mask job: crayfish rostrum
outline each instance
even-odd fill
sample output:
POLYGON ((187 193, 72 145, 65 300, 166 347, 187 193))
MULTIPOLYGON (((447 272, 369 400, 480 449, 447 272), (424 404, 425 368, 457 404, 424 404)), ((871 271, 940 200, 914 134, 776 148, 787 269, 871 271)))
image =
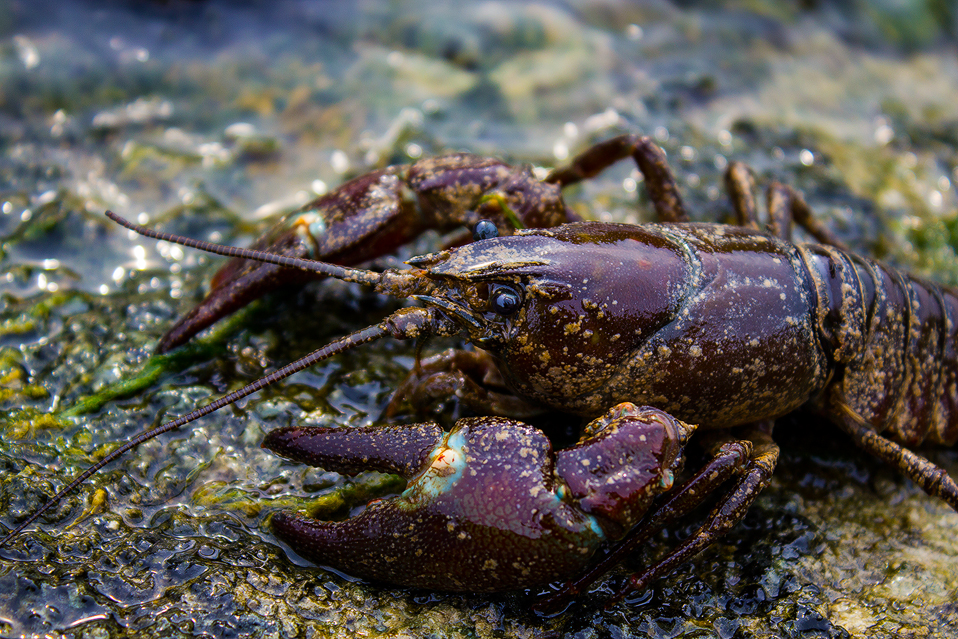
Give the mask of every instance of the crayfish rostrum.
POLYGON ((222 399, 136 438, 81 475, 63 493, 142 440, 187 423, 336 353, 385 336, 418 340, 437 335, 466 337, 476 350, 448 352, 419 363, 399 395, 427 398, 451 392, 483 417, 461 419, 447 434, 433 423, 344 429, 289 427, 269 433, 263 446, 292 459, 348 474, 374 468, 404 475, 409 486, 398 498, 374 502, 358 517, 332 524, 285 512, 273 517, 274 532, 307 558, 367 578, 423 588, 480 591, 516 589, 573 577, 565 592, 573 594, 642 541, 717 494, 702 526, 660 561, 633 577, 622 591, 643 587, 701 550, 739 521, 772 476, 779 452, 771 436, 772 420, 804 405, 828 417, 865 450, 881 458, 958 511, 958 487, 946 472, 907 448, 923 442, 951 445, 958 439, 958 294, 851 254, 818 223, 797 191, 776 182, 767 189, 768 224, 759 229, 750 171, 732 162, 726 176, 737 225, 690 223, 663 151, 644 136, 623 136, 598 144, 539 182, 530 170, 462 153, 378 171, 356 179, 298 211, 248 250, 217 246, 149 230, 109 216, 138 233, 236 258, 216 276, 209 297, 166 335, 158 349, 171 349, 219 318, 282 283, 328 276, 372 286, 379 293, 418 300, 422 306, 401 309, 377 324, 342 338, 222 399), (561 189, 630 156, 637 161, 658 221, 638 226, 579 221, 562 201, 561 189), (410 268, 375 272, 347 267, 397 247, 426 228, 476 228, 474 241, 407 261, 410 268), (543 433, 517 420, 544 410, 567 412, 589 420, 579 444, 556 453, 543 433), (684 446, 694 432, 710 455, 704 465, 674 486, 684 446), (790 240, 793 220, 820 242, 800 245, 790 240), (591 557, 602 544, 618 544, 596 564, 591 557))

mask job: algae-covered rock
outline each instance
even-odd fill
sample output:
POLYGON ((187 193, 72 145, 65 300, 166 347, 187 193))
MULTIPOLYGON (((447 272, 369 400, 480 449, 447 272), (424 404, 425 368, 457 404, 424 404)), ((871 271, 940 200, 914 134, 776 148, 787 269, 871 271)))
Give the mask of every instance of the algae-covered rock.
MULTIPOLYGON (((734 159, 754 166, 759 183, 776 179, 802 189, 819 218, 855 250, 936 281, 958 283, 958 108, 955 12, 941 2, 783 3, 763 0, 511 2, 336 2, 68 3, 42 1, 0 5, 0 498, 0 525, 8 531, 76 475, 133 435, 177 417, 353 330, 376 322, 401 303, 331 281, 276 295, 246 309, 166 356, 152 354, 160 335, 200 299, 221 259, 132 236, 101 216, 109 208, 133 220, 207 240, 246 245, 278 215, 364 171, 434 153, 467 150, 537 167, 553 167, 594 142, 625 131, 651 134, 666 150, 694 220, 726 219, 722 171, 734 159)), ((384 341, 348 352, 177 431, 149 441, 103 469, 0 551, 0 636, 334 636, 951 637, 958 633, 958 514, 860 451, 822 418, 800 414, 781 419, 775 430, 783 455, 771 484, 735 530, 670 576, 606 609, 604 603, 631 570, 653 561, 694 531, 704 512, 671 526, 557 616, 530 613, 534 593, 456 594, 390 588, 310 565, 279 544, 265 523, 272 512, 291 508, 337 518, 370 499, 401 489, 395 478, 369 473, 350 479, 280 460, 258 446, 266 430, 294 423, 348 426, 372 423, 415 362, 417 345, 384 341)), ((626 162, 568 192, 569 206, 590 219, 642 222, 651 218, 636 168, 626 162)), ((921 451, 958 478, 955 451, 921 451)), ((404 257, 436 249, 442 240, 428 236, 402 252, 404 257)), ((427 354, 455 344, 437 339, 422 347, 427 354)))

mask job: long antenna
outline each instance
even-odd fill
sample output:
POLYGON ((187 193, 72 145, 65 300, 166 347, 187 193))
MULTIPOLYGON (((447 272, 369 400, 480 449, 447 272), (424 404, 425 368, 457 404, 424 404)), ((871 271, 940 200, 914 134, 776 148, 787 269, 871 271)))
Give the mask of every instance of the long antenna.
POLYGON ((159 435, 175 429, 237 401, 275 382, 283 379, 320 361, 359 345, 370 342, 390 334, 389 323, 395 316, 390 316, 378 325, 367 327, 343 337, 243 387, 183 416, 134 437, 85 470, 44 504, 0 541, 0 547, 4 546, 38 518, 95 473, 108 464, 139 445, 159 435))
POLYGON ((145 237, 169 242, 223 256, 249 259, 326 275, 346 281, 375 286, 380 280, 380 274, 370 271, 345 267, 314 260, 290 257, 256 250, 222 245, 158 231, 132 222, 109 210, 104 214, 118 224, 145 237))

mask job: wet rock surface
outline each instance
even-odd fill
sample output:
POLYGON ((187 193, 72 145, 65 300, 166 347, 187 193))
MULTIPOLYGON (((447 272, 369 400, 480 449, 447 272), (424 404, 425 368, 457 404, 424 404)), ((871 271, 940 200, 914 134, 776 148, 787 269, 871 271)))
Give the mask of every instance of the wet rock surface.
MULTIPOLYGON (((762 179, 775 178, 802 189, 822 219, 857 250, 942 283, 957 284, 958 74, 955 12, 944 2, 846 2, 827 7, 768 1, 465 3, 455 12, 428 2, 285 2, 262 8, 250 3, 0 3, 0 501, 0 522, 8 529, 116 443, 241 385, 347 332, 375 322, 398 304, 353 287, 327 282, 252 307, 164 360, 150 356, 165 329, 197 301, 220 259, 133 237, 102 218, 104 208, 179 234, 244 244, 267 226, 264 220, 374 167, 458 149, 552 167, 593 142, 625 131, 649 133, 666 149, 695 220, 719 220, 729 213, 720 178, 728 160, 746 161, 762 179)), ((856 449, 835 429, 812 415, 789 416, 775 430, 783 451, 776 477, 739 527, 675 574, 605 610, 604 602, 630 570, 627 563, 562 613, 547 619, 529 613, 530 592, 483 596, 414 591, 368 584, 306 563, 278 544, 264 520, 283 508, 340 509, 397 486, 381 476, 344 477, 282 461, 258 447, 265 430, 293 423, 354 425, 372 423, 415 359, 415 345, 383 342, 324 363, 196 424, 150 442, 101 472, 0 552, 0 636, 366 636, 949 637, 958 633, 958 514, 856 449)), ((624 163, 569 193, 571 205, 587 218, 637 222, 651 219, 633 166, 624 163)), ((666 531, 628 562, 645 565, 694 529, 689 522, 666 531)), ((958 477, 956 453, 931 450, 930 458, 958 477)), ((408 256, 435 248, 435 237, 408 248, 408 256)))

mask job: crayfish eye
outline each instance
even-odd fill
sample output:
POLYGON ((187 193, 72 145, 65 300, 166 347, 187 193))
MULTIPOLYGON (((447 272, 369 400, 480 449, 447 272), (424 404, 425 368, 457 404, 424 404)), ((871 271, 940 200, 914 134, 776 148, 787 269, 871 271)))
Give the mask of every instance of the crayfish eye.
POLYGON ((507 316, 511 315, 518 311, 521 305, 522 299, 518 290, 511 286, 502 284, 492 286, 490 293, 489 298, 490 309, 500 315, 507 316))
POLYGON ((480 219, 474 227, 473 236, 475 241, 494 238, 498 236, 499 234, 497 226, 491 220, 485 219, 480 219))

